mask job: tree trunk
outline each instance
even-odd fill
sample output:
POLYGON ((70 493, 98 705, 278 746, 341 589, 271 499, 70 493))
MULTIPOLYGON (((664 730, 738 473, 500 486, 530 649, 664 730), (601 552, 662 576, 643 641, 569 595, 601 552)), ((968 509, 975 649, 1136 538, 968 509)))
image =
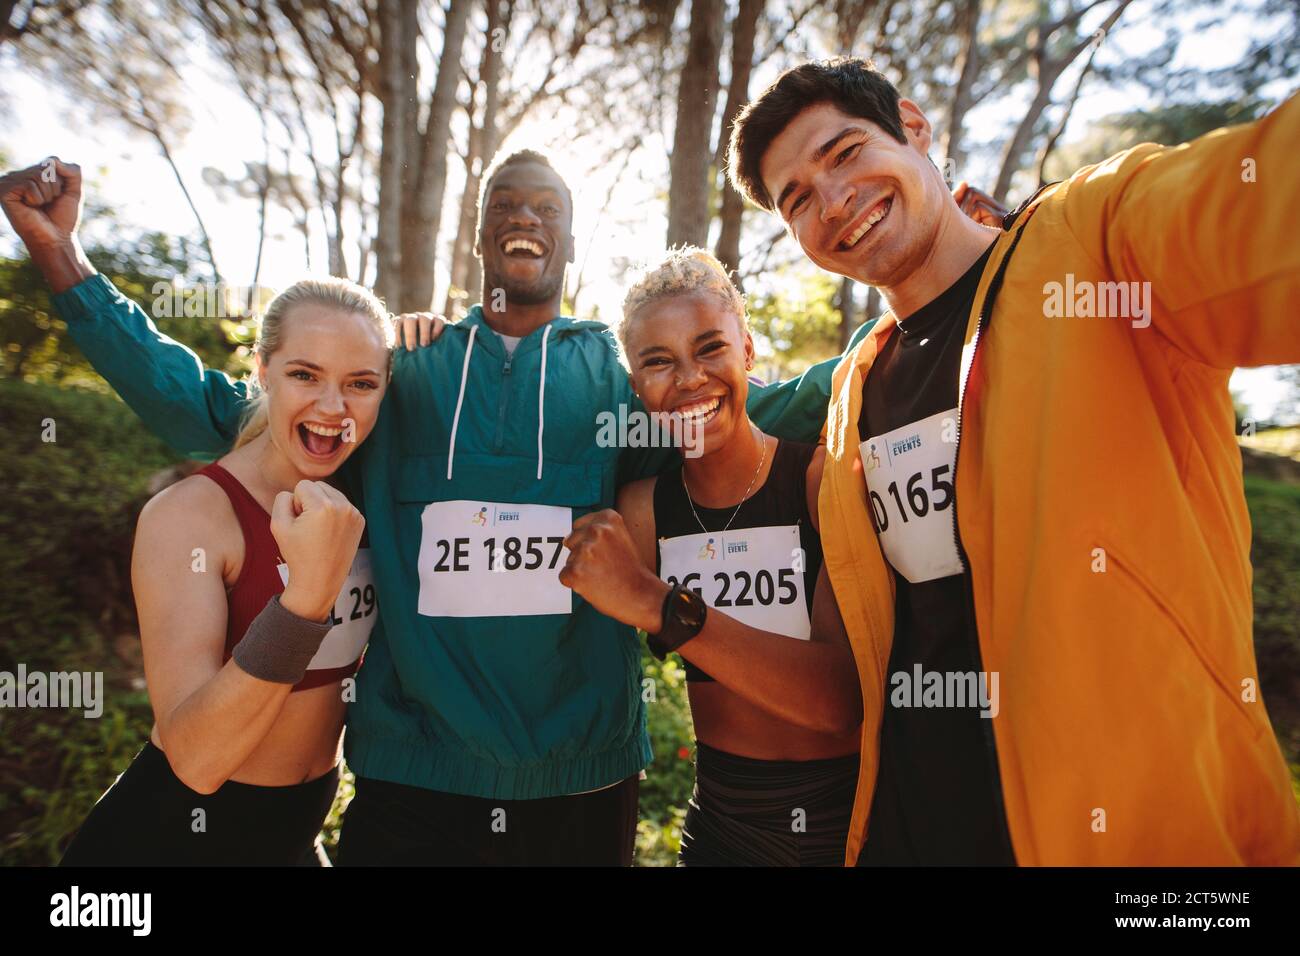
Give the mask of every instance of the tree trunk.
POLYGON ((732 30, 731 72, 716 161, 719 176, 722 182, 720 220, 720 231, 715 254, 727 269, 738 275, 742 218, 744 206, 744 199, 731 185, 725 174, 726 151, 732 126, 737 115, 749 98, 748 90, 752 67, 757 24, 764 5, 763 0, 741 0, 732 30))
POLYGON ((841 315, 839 330, 839 351, 843 352, 846 348, 851 337, 858 324, 853 296, 854 282, 851 278, 843 277, 835 297, 835 306, 841 315))
MULTIPOLYGON (((477 201, 481 178, 496 151, 501 55, 494 40, 494 31, 502 26, 502 0, 487 0, 487 23, 479 78, 485 95, 481 118, 476 125, 471 110, 465 185, 460 204, 459 224, 452 254, 451 277, 444 312, 448 318, 465 312, 468 306, 478 300, 482 282, 481 270, 473 254, 478 221, 477 201), (464 292, 463 301, 457 294, 464 292)), ((512 0, 505 0, 504 24, 509 25, 512 0)))
POLYGON ((1098 35, 1107 35, 1132 0, 1120 0, 1093 35, 1082 38, 1054 57, 1048 54, 1049 42, 1053 34, 1067 27, 1072 29, 1085 12, 1097 3, 1085 4, 1061 20, 1048 24, 1040 24, 1033 46, 1030 73, 1037 81, 1037 89, 1028 111, 1017 128, 1004 153, 994 195, 997 200, 1005 205, 1012 177, 1021 168, 1023 157, 1031 142, 1034 127, 1051 101, 1052 90, 1064 71, 1091 45, 1095 52, 1098 35))
POLYGON ((380 96, 383 108, 379 165, 379 194, 375 243, 376 269, 375 293, 393 309, 400 298, 402 265, 401 224, 407 131, 415 122, 407 110, 404 46, 415 46, 416 36, 403 31, 406 15, 416 9, 416 0, 386 0, 379 4, 380 60, 380 96))
POLYGON ((1064 107, 1061 117, 1043 144, 1035 161, 1037 182, 1041 185, 1045 182, 1045 168, 1047 162, 1068 125, 1069 120, 1080 95, 1083 84, 1092 67, 1100 42, 1100 38, 1093 44, 1092 49, 1077 78, 1071 94, 1064 107))
POLYGON ((706 246, 710 219, 709 198, 709 167, 712 156, 711 137, 718 92, 718 68, 721 51, 723 16, 723 0, 692 0, 688 54, 681 73, 678 94, 673 149, 670 161, 670 179, 667 241, 670 246, 685 243, 706 246))
POLYGON ((258 238, 251 283, 245 305, 245 312, 250 315, 260 308, 258 289, 265 245, 268 204, 270 189, 270 148, 265 119, 263 118, 264 163, 261 181, 258 185, 258 238))
POLYGON ((431 308, 434 290, 437 244, 447 173, 447 150, 450 122, 456 103, 456 91, 461 75, 461 56, 471 4, 470 0, 450 0, 445 15, 443 47, 425 126, 421 135, 417 186, 413 196, 404 197, 402 238, 404 250, 402 266, 402 291, 399 301, 401 311, 419 311, 431 308))
POLYGON ((959 56, 959 78, 950 103, 947 127, 944 134, 942 147, 947 163, 946 173, 951 174, 955 181, 964 178, 959 172, 965 161, 965 153, 962 142, 965 116, 973 104, 972 88, 980 67, 980 53, 978 40, 981 0, 966 0, 961 12, 962 47, 959 56))
POLYGON ((169 149, 162 135, 160 130, 154 129, 153 135, 166 161, 173 173, 199 228, 201 242, 212 270, 215 284, 219 285, 223 284, 224 280, 218 267, 212 247, 209 233, 169 149))
POLYGON ((1059 70, 1050 65, 1040 68, 1038 83, 1033 100, 1004 151, 999 174, 993 191, 994 199, 1006 206, 1006 199, 1014 174, 1021 168, 1024 154, 1031 142, 1035 125, 1050 102, 1051 90, 1059 74, 1059 70))

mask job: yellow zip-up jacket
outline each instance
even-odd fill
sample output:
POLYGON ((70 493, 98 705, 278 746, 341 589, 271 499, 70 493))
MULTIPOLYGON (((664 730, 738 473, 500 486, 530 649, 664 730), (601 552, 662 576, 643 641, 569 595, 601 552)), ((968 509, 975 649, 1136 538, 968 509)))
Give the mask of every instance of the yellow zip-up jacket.
MULTIPOLYGON (((999 238, 983 273, 968 321, 960 387, 954 520, 968 561, 983 669, 1000 675, 1000 711, 992 720, 1008 827, 1017 862, 1023 865, 1264 865, 1300 863, 1300 811, 1259 691, 1252 637, 1250 529, 1228 380, 1233 367, 1300 362, 1300 163, 1300 97, 1257 122, 1213 132, 1179 148, 1139 145, 1042 192, 999 238), (1150 282, 1150 319, 1049 316, 1089 283, 1150 282)), ((865 377, 896 319, 887 314, 836 369, 827 425, 827 457, 819 504, 824 559, 855 653, 864 706, 862 759, 845 859, 853 865, 869 828, 894 619, 894 580, 870 521, 859 451, 858 426, 865 377)))

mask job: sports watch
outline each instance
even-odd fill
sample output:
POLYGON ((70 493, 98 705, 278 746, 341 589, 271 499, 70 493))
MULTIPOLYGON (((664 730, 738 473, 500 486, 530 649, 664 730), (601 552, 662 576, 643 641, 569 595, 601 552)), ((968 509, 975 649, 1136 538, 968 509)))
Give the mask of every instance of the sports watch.
POLYGON ((694 591, 679 584, 675 584, 664 600, 662 611, 662 625, 658 634, 647 634, 647 647, 660 660, 664 660, 668 654, 699 634, 705 623, 707 606, 701 597, 694 591))

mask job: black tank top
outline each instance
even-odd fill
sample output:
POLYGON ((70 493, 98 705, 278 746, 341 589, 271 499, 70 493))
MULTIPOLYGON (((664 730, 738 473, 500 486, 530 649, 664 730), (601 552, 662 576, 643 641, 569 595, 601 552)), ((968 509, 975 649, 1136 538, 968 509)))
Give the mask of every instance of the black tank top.
MULTIPOLYGON (((813 526, 807 505, 806 473, 817 446, 779 439, 769 473, 763 485, 739 506, 714 509, 694 504, 694 514, 683 483, 681 466, 659 475, 654 490, 653 503, 656 539, 656 573, 661 576, 663 539, 720 533, 736 511, 726 537, 737 538, 736 532, 746 529, 797 527, 799 547, 802 551, 802 581, 807 614, 811 616, 813 593, 822 562, 820 538, 813 526)), ((771 567, 752 573, 738 571, 733 577, 717 571, 712 579, 685 582, 702 595, 710 607, 721 607, 729 614, 736 605, 754 606, 791 603, 785 599, 794 595, 791 576, 799 571, 786 567, 771 567)), ((712 677, 683 658, 687 681, 714 681, 712 677)), ((702 536, 701 558, 707 550, 715 554, 722 541, 702 536)), ((725 547, 743 548, 743 540, 725 547)))

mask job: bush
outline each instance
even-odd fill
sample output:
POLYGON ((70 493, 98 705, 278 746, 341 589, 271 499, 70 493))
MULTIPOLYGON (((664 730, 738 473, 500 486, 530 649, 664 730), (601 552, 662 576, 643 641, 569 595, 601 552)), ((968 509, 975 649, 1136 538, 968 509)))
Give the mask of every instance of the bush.
POLYGON ((1281 746, 1291 768, 1293 784, 1300 800, 1300 486, 1246 475, 1246 495, 1252 521, 1251 563, 1253 568, 1254 638, 1262 695, 1281 746))
POLYGON ((642 634, 642 666, 644 677, 653 680, 654 699, 647 702, 648 724, 654 756, 641 787, 637 840, 636 863, 641 866, 674 866, 680 842, 682 824, 693 786, 693 731, 686 691, 685 673, 675 654, 662 663, 647 652, 642 634))
POLYGON ((135 517, 147 496, 148 476, 178 459, 162 443, 148 435, 119 400, 93 392, 0 380, 0 436, 6 452, 0 459, 0 578, 5 584, 0 605, 0 669, 12 672, 21 661, 31 671, 84 671, 104 673, 105 714, 97 719, 84 719, 79 711, 49 709, 0 711, 0 772, 6 781, 21 781, 19 788, 0 790, 0 854, 6 863, 55 863, 86 812, 143 744, 153 719, 138 668, 138 641, 129 578, 129 562, 135 517))

